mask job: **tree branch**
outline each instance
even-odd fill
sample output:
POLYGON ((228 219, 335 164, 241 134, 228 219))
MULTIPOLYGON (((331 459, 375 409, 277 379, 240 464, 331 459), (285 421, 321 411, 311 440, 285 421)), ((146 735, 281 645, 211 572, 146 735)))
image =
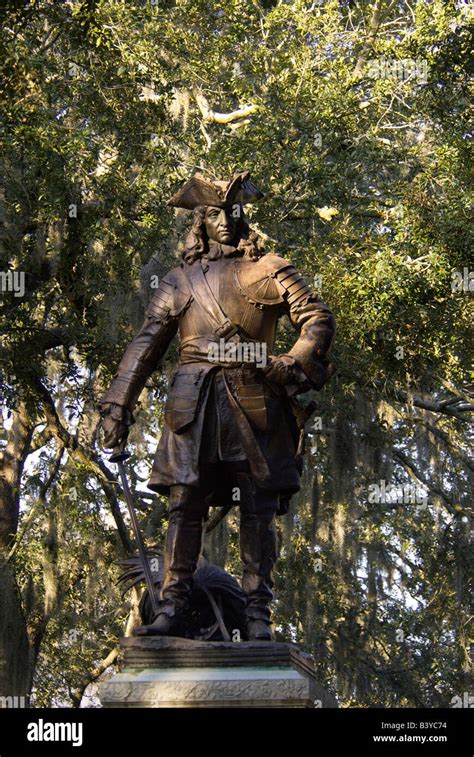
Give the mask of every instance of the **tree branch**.
POLYGON ((448 398, 440 400, 428 399, 416 396, 411 396, 406 392, 402 390, 394 390, 392 393, 393 398, 398 402, 406 404, 411 404, 416 407, 433 412, 444 414, 467 423, 466 413, 470 413, 474 411, 474 402, 467 402, 455 397, 448 398))
POLYGON ((117 496, 117 491, 122 492, 114 475, 92 450, 86 450, 78 441, 75 436, 71 435, 61 422, 51 395, 38 377, 33 377, 32 383, 41 400, 48 426, 51 430, 53 435, 68 449, 72 457, 76 458, 94 474, 99 482, 110 505, 112 514, 125 552, 129 555, 133 550, 133 545, 128 534, 127 528, 122 516, 117 496))
POLYGON ((87 677, 84 677, 78 685, 70 693, 71 698, 73 703, 73 707, 77 708, 80 706, 82 698, 86 689, 90 684, 95 682, 105 671, 109 667, 114 663, 120 652, 119 648, 115 647, 111 651, 90 673, 87 677))
MULTIPOLYGON (((205 122, 213 122, 223 124, 231 124, 236 121, 247 118, 258 110, 258 105, 255 104, 242 107, 229 113, 222 113, 215 111, 211 108, 207 99, 200 91, 195 91, 194 94, 195 99, 205 122)), ((240 125, 244 125, 242 122, 240 125)))
POLYGON ((11 560, 15 552, 25 535, 39 508, 45 504, 47 493, 59 472, 64 452, 64 446, 61 446, 54 462, 49 476, 45 483, 41 487, 38 498, 29 511, 15 540, 15 542, 6 560, 11 560))
POLYGON ((395 3, 395 0, 391 0, 384 9, 385 0, 376 0, 373 9, 369 24, 367 36, 362 48, 359 54, 354 71, 354 76, 361 76, 379 31, 384 19, 388 14, 395 3))
POLYGON ((424 476, 420 472, 415 466, 415 464, 410 460, 400 451, 395 451, 393 456, 396 461, 400 463, 412 479, 420 483, 440 499, 447 510, 454 516, 465 515, 466 511, 459 505, 454 503, 454 502, 446 493, 424 476))

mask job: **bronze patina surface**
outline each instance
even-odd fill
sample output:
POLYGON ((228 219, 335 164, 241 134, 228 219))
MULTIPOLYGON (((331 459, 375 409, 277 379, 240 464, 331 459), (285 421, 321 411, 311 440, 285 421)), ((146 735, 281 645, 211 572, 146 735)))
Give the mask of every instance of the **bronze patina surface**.
POLYGON ((335 334, 334 317, 290 261, 263 251, 260 239, 249 227, 243 206, 264 196, 250 180, 248 172, 240 172, 229 181, 214 182, 196 174, 168 203, 194 212, 193 225, 183 247, 181 264, 163 278, 149 305, 143 325, 126 350, 111 384, 100 404, 106 448, 125 442, 135 405, 148 377, 157 367, 175 334, 180 333, 180 360, 170 385, 165 411, 165 425, 157 448, 149 488, 169 496, 169 523, 166 540, 164 573, 159 610, 154 622, 137 630, 140 635, 180 635, 201 545, 203 529, 210 506, 240 505, 240 542, 249 639, 271 640, 272 571, 276 558, 275 516, 286 512, 291 495, 299 490, 302 467, 301 444, 304 421, 295 396, 311 389, 320 390, 335 370, 326 358, 335 334), (273 356, 277 320, 286 314, 298 335, 294 345, 286 355, 273 356))

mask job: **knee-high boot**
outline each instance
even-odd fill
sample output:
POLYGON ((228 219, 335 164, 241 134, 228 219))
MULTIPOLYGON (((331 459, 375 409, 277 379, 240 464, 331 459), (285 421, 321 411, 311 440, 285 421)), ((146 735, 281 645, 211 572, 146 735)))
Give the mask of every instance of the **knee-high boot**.
POLYGON ((253 504, 249 506, 244 500, 241 505, 240 546, 243 567, 242 588, 247 597, 246 611, 249 629, 249 638, 271 640, 270 622, 271 618, 270 604, 273 598, 272 589, 273 585, 272 572, 277 556, 277 538, 275 522, 275 515, 278 505, 278 496, 274 493, 257 490, 253 504))
POLYGON ((193 577, 201 551, 203 528, 203 521, 208 510, 198 490, 193 487, 176 485, 171 487, 169 505, 169 523, 165 542, 164 561, 164 576, 161 588, 160 604, 157 616, 151 625, 141 627, 135 631, 136 635, 180 635, 183 631, 182 618, 189 606, 189 600, 193 585, 193 577))

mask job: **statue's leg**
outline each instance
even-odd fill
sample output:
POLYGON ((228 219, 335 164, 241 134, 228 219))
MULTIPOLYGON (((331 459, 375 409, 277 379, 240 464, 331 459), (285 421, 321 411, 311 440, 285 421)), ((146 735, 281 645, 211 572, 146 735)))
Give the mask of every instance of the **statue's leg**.
POLYGON ((158 613, 152 624, 136 629, 135 635, 180 635, 184 632, 182 620, 184 614, 189 606, 189 600, 193 585, 193 577, 201 550, 203 531, 203 523, 208 508, 199 489, 182 485, 175 485, 170 488, 169 511, 169 523, 165 542, 164 561, 164 575, 161 591, 161 599, 158 613))
POLYGON ((183 609, 187 610, 189 606, 189 598, 193 584, 193 577, 201 550, 203 531, 203 522, 207 512, 207 507, 204 503, 200 490, 194 487, 177 485, 171 487, 169 511, 169 523, 166 537, 164 561, 164 578, 161 589, 162 606, 159 610, 171 616, 183 609))
POLYGON ((275 517, 278 506, 278 493, 257 489, 253 497, 241 497, 240 546, 243 569, 242 588, 247 597, 246 611, 248 624, 249 640, 272 640, 270 604, 273 598, 272 586, 273 588, 272 572, 277 556, 277 539, 275 517))

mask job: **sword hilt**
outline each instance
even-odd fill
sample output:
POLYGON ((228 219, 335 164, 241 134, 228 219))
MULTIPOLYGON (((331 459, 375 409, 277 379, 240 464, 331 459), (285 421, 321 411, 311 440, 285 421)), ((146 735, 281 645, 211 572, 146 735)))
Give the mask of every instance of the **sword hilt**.
POLYGON ((123 462, 132 455, 125 449, 125 443, 122 442, 115 446, 112 453, 110 457, 110 462, 115 463, 123 462))

